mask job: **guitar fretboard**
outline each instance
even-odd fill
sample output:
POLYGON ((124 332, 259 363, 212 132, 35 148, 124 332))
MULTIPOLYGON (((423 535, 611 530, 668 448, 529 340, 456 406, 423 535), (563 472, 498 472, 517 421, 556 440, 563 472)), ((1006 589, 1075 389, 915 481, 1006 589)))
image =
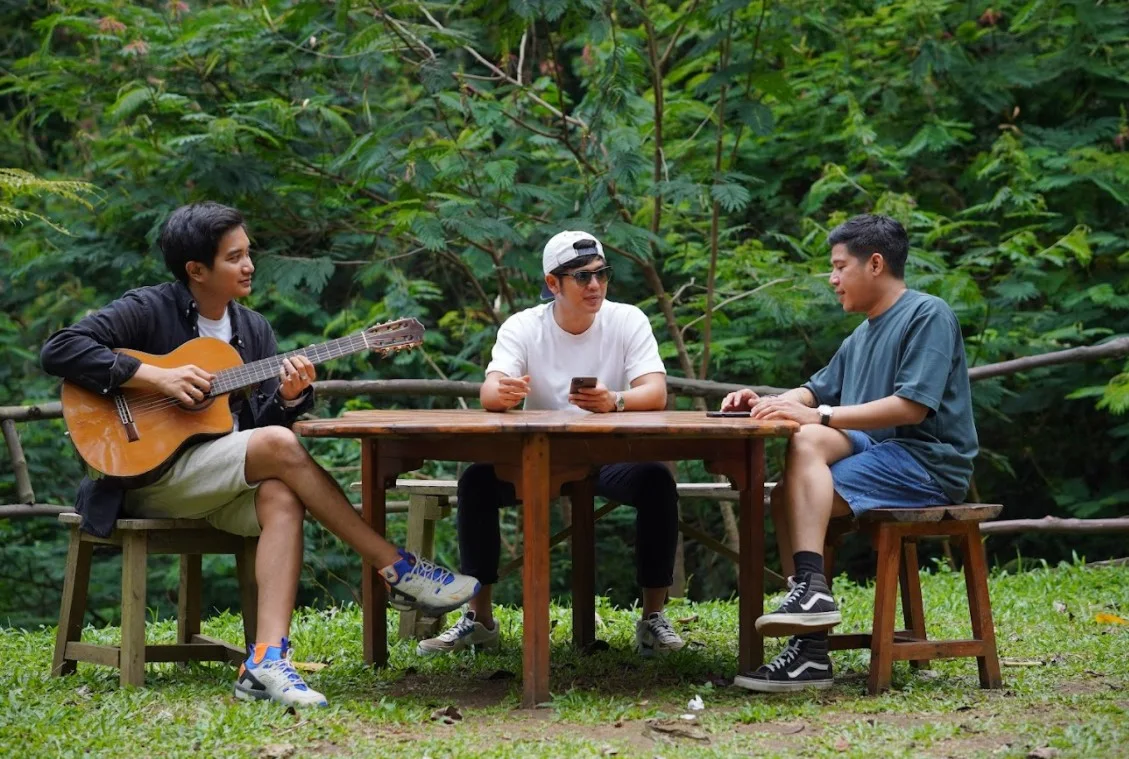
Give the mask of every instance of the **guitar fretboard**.
POLYGON ((358 333, 316 345, 310 346, 227 369, 217 372, 210 395, 216 396, 258 384, 267 379, 278 376, 283 360, 298 355, 304 356, 316 365, 332 359, 360 352, 369 349, 393 348, 405 342, 400 335, 387 338, 370 335, 366 341, 365 333, 358 333))

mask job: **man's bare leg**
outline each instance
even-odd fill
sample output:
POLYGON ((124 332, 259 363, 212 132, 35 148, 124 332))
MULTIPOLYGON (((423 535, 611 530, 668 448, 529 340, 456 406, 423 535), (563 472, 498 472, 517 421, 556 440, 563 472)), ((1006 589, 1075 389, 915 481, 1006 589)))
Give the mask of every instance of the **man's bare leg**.
POLYGON ((653 613, 660 612, 664 610, 669 588, 665 587, 659 588, 642 588, 643 613, 644 619, 653 613))
POLYGON ((248 443, 245 471, 248 483, 275 479, 285 484, 311 514, 328 529, 376 567, 387 567, 400 559, 397 549, 367 525, 356 512, 336 481, 315 462, 301 445, 294 433, 283 427, 264 427, 254 431, 248 443))
POLYGON ((782 571, 785 577, 791 577, 795 571, 790 532, 791 528, 787 498, 787 490, 784 482, 779 482, 772 491, 770 499, 771 511, 780 559, 782 571))
POLYGON ((469 602, 468 606, 469 610, 475 612, 475 620, 489 629, 494 629, 495 623, 492 614, 492 585, 483 585, 477 595, 469 602))
POLYGON ((841 431, 818 425, 805 425, 789 440, 784 473, 785 499, 789 530, 790 545, 789 558, 797 552, 808 551, 822 555, 828 523, 833 516, 845 516, 851 513, 848 504, 834 491, 830 465, 852 454, 853 447, 849 437, 841 431))
POLYGON ((267 479, 260 484, 256 494, 256 512, 262 529, 256 555, 256 580, 258 587, 257 643, 279 645, 283 637, 288 637, 302 563, 304 507, 290 488, 278 479, 267 479))

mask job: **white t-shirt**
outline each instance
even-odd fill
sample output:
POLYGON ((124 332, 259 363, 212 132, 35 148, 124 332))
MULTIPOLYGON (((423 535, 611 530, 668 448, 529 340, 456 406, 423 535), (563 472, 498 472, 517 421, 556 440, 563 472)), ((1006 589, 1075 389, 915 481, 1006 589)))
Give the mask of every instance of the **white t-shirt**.
MULTIPOLYGON (((197 327, 200 336, 215 338, 229 344, 232 337, 232 326, 229 312, 225 309, 223 317, 219 320, 214 320, 206 318, 201 315, 197 314, 197 327)), ((239 427, 238 417, 233 413, 233 432, 238 431, 239 427)))
POLYGON ((223 317, 219 320, 214 320, 206 318, 201 315, 197 314, 197 324, 199 335, 202 336, 215 338, 221 340, 225 343, 230 343, 232 336, 232 329, 230 316, 229 312, 225 309, 223 317))
POLYGON ((531 376, 530 391, 523 405, 526 410, 583 410, 568 402, 571 377, 594 376, 612 391, 626 391, 633 380, 650 373, 666 373, 649 321, 640 309, 632 305, 605 301, 589 329, 577 335, 564 331, 553 317, 554 303, 546 303, 520 312, 507 319, 499 329, 487 373, 500 372, 511 377, 531 376))

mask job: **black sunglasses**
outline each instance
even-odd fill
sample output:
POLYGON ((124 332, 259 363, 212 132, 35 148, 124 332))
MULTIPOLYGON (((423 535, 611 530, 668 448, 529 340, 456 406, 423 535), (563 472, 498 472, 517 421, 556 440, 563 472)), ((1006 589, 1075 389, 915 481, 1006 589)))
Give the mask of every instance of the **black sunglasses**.
POLYGON ((601 284, 609 281, 612 273, 612 266, 605 266, 595 270, 582 270, 564 273, 559 276, 572 277, 579 287, 587 287, 594 277, 601 284))

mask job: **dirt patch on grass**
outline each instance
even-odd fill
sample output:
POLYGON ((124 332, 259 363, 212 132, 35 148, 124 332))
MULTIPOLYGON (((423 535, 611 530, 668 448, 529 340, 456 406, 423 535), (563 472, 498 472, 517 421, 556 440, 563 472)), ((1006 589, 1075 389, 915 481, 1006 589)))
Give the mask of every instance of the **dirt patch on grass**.
POLYGON ((461 708, 478 709, 496 706, 502 702, 516 686, 513 674, 496 674, 492 677, 464 678, 441 678, 415 673, 409 673, 393 683, 390 692, 394 697, 409 697, 456 705, 461 708))

